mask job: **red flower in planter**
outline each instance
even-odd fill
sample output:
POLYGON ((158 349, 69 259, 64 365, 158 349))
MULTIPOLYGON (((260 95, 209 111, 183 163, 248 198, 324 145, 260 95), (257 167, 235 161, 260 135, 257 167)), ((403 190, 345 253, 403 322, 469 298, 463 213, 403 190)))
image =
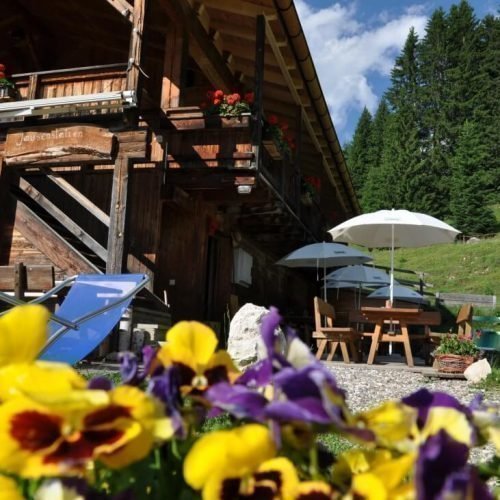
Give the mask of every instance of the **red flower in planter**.
POLYGON ((217 98, 216 97, 213 101, 213 104, 217 106, 221 104, 222 102, 222 100, 217 98))
POLYGON ((214 93, 214 97, 217 99, 223 99, 224 95, 223 91, 221 90, 216 90, 214 93))
POLYGON ((278 121, 278 117, 275 115, 270 115, 267 120, 270 125, 277 125, 279 120, 278 121))
POLYGON ((211 91, 207 91, 206 96, 209 101, 212 101, 213 100, 215 96, 215 92, 210 90, 211 91))
POLYGON ((254 92, 250 91, 250 92, 245 93, 244 98, 244 99, 249 105, 253 104, 255 99, 255 95, 254 92))

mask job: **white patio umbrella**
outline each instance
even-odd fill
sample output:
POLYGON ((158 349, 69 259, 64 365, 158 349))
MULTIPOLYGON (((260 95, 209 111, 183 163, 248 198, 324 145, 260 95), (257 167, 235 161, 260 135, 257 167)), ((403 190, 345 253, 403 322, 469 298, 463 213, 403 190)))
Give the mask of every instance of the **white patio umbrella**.
POLYGON ((324 294, 324 298, 326 302, 326 268, 344 266, 352 264, 361 264, 373 260, 371 256, 367 255, 356 249, 338 243, 324 242, 307 245, 295 250, 279 260, 276 264, 294 268, 306 267, 318 269, 323 268, 324 294))
POLYGON ((334 241, 359 244, 370 248, 381 247, 391 248, 391 278, 389 299, 392 305, 394 294, 394 247, 418 247, 442 243, 452 242, 460 232, 451 226, 440 220, 425 214, 403 210, 393 210, 383 210, 358 216, 351 219, 329 230, 334 241))

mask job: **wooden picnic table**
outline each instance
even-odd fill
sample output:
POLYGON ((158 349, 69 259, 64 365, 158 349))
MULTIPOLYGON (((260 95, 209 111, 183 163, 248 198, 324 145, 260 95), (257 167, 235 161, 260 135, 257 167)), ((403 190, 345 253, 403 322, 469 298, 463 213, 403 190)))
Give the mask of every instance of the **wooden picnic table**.
POLYGON ((358 319, 362 322, 375 324, 374 332, 370 334, 371 338, 371 344, 367 364, 373 364, 379 344, 385 342, 396 342, 403 343, 407 365, 412 368, 414 365, 408 329, 408 325, 423 325, 425 329, 425 336, 428 335, 430 325, 436 325, 440 324, 440 315, 436 312, 428 312, 413 308, 375 307, 362 307, 358 319), (391 323, 399 327, 400 333, 395 334, 391 333, 384 333, 384 326, 391 323))

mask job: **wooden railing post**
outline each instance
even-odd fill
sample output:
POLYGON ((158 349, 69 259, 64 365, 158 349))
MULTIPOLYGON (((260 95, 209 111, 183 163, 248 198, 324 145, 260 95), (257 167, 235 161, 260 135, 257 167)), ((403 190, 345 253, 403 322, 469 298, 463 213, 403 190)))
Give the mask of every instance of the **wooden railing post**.
POLYGON ((255 75, 254 79, 255 83, 254 95, 255 121, 252 140, 256 166, 258 170, 261 166, 262 150, 262 136, 263 114, 263 93, 264 71, 265 37, 265 20, 263 14, 256 17, 256 37, 255 60, 255 75))
POLYGON ((116 161, 113 176, 110 218, 110 224, 108 236, 108 257, 106 265, 106 273, 118 274, 123 272, 125 229, 126 224, 127 204, 128 179, 129 175, 129 159, 125 156, 118 156, 116 161))
POLYGON ((26 288, 26 269, 23 263, 16 263, 14 266, 14 292, 15 298, 22 300, 24 299, 26 288))

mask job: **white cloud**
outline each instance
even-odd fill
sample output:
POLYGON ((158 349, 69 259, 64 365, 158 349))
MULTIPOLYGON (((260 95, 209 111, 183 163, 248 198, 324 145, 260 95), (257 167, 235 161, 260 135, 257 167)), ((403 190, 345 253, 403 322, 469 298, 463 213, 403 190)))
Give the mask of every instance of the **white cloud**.
POLYGON ((395 57, 399 54, 412 25, 419 34, 424 33, 427 18, 423 13, 423 8, 419 5, 412 5, 397 17, 386 11, 380 13, 376 18, 365 21, 360 21, 356 1, 346 5, 335 3, 321 9, 315 9, 305 0, 296 0, 296 5, 328 105, 338 132, 342 137, 350 112, 358 115, 365 105, 373 113, 376 109, 380 96, 370 80, 370 75, 389 76, 395 57))

